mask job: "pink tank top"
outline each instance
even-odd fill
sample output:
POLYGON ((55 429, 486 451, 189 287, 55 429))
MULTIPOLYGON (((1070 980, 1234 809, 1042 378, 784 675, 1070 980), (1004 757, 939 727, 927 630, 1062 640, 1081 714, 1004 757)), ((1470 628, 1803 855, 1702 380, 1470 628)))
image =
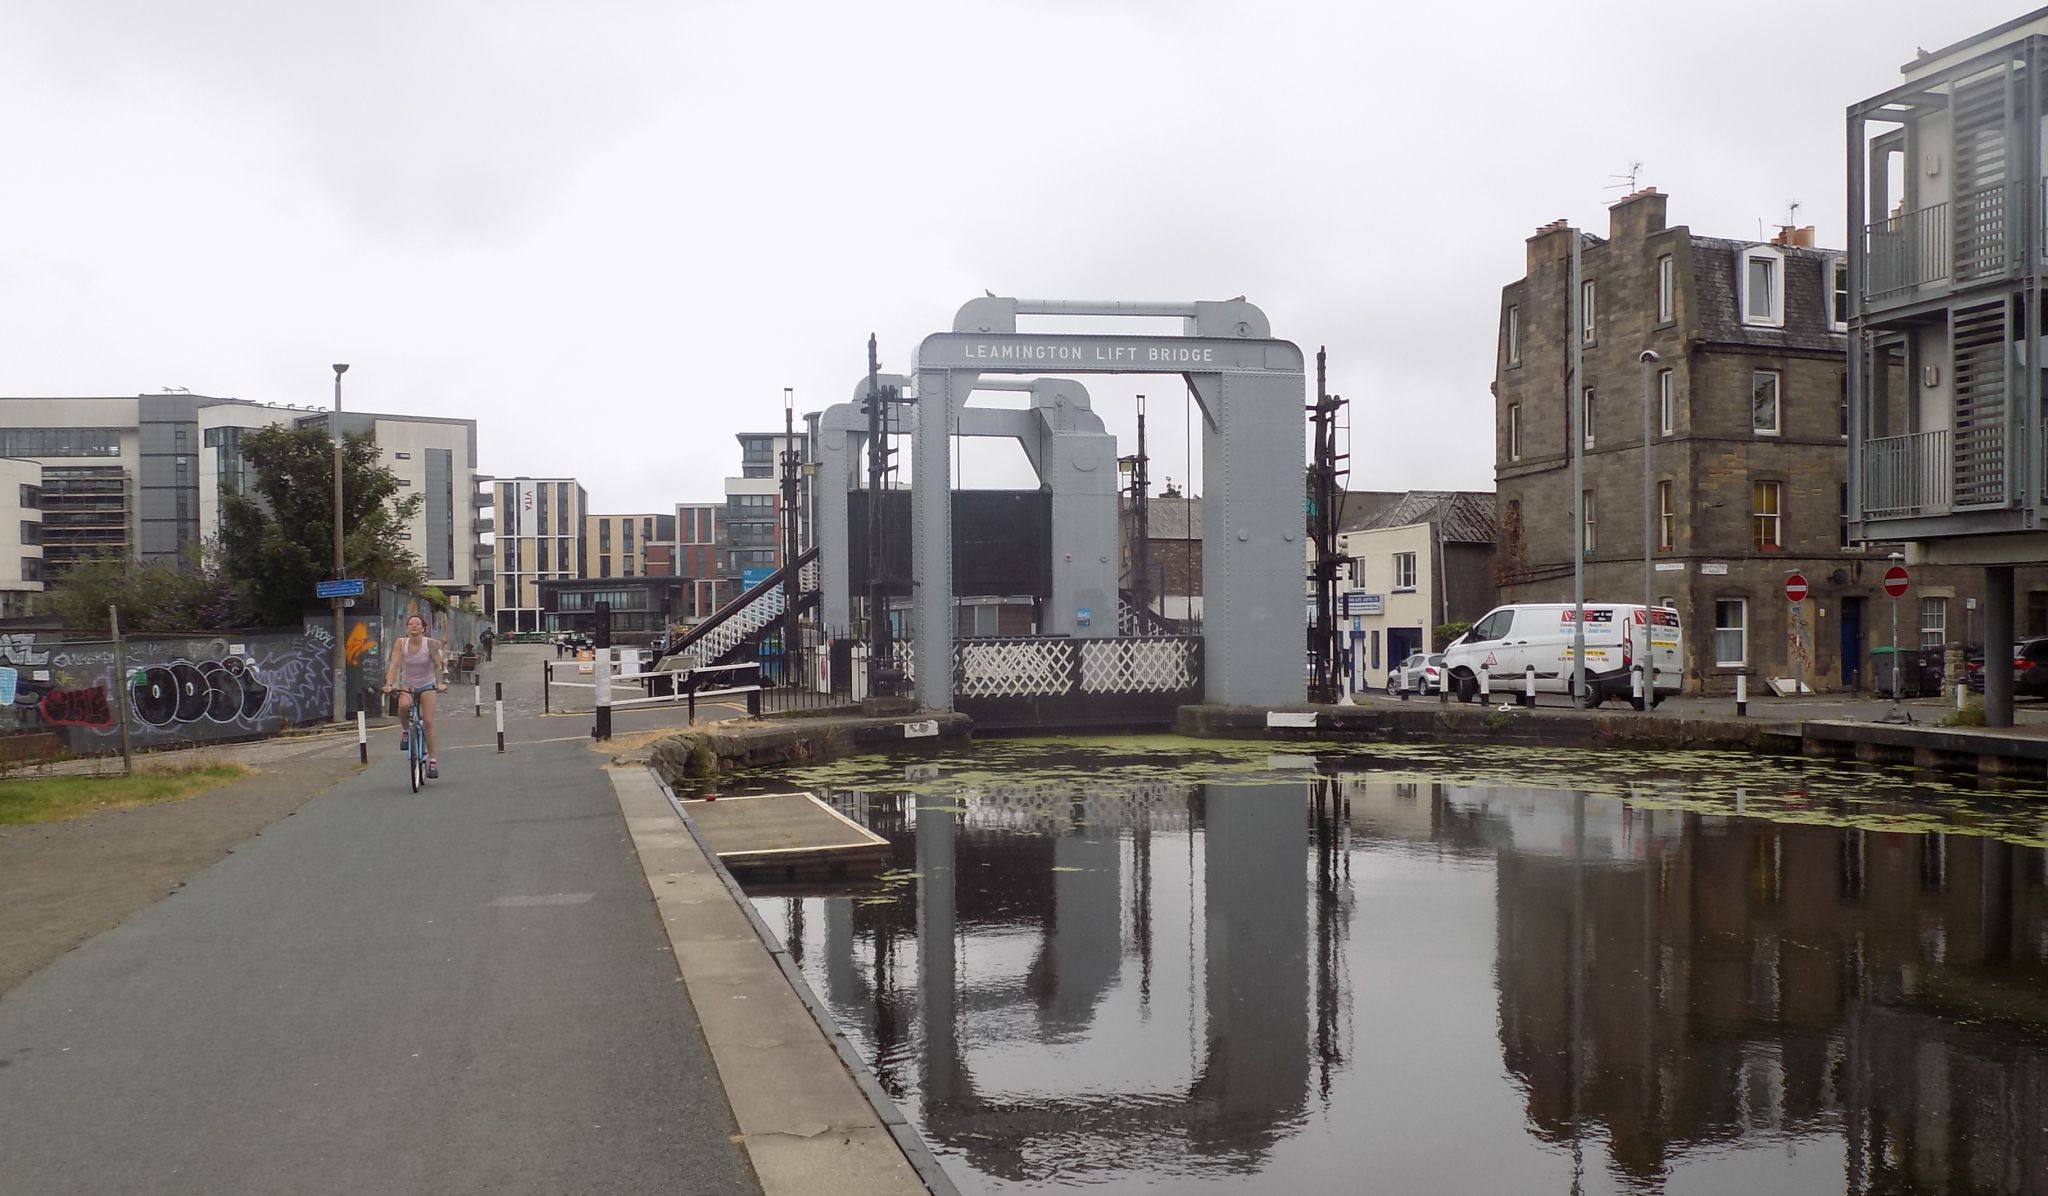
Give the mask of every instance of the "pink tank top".
POLYGON ((402 688, 417 689, 435 686, 438 682, 435 672, 433 658, 433 639, 422 636, 418 652, 410 650, 411 637, 401 637, 398 646, 400 665, 400 682, 402 688))

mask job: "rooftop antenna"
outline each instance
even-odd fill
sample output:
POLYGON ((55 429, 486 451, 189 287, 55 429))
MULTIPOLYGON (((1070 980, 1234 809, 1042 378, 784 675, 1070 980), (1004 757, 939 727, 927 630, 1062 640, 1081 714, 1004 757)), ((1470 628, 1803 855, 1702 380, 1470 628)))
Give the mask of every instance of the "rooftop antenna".
POLYGON ((1788 227, 1797 227, 1797 214, 1802 204, 1797 199, 1788 201, 1788 211, 1786 223, 1788 227))
POLYGON ((1610 180, 1615 180, 1602 189, 1618 189, 1625 188, 1632 195, 1638 188, 1637 183, 1638 177, 1644 165, 1643 161, 1631 161, 1625 174, 1617 174, 1609 175, 1610 180))

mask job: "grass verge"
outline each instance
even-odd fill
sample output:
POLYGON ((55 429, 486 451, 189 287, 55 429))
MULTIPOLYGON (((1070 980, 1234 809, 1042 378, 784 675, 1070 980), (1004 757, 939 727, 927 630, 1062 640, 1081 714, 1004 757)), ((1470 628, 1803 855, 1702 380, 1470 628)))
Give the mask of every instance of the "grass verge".
POLYGON ((177 766, 145 766, 130 776, 57 776, 0 780, 0 825, 50 822, 80 817, 108 810, 186 799, 247 775, 250 770, 239 764, 211 761, 177 766))

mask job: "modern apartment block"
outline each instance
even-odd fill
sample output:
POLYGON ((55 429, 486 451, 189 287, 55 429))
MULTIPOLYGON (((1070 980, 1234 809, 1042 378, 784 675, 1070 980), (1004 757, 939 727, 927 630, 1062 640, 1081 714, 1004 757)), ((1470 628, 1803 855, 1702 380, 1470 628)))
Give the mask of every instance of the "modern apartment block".
POLYGON ((0 618, 25 614, 33 596, 44 591, 41 496, 42 467, 33 461, 0 457, 0 618))
POLYGON ((670 576, 674 556, 675 518, 669 514, 626 514, 622 515, 590 515, 585 517, 584 536, 591 562, 590 578, 670 576))
MULTIPOLYGON (((2044 444, 2041 314, 2048 260, 2048 147, 2048 9, 2041 9, 1904 64, 1900 86, 1848 106, 1848 205, 1853 235, 1842 285, 1846 301, 1852 477, 1848 514, 1854 536, 1903 542, 1916 582, 1927 565, 1954 565, 1983 570, 1986 644, 1999 648, 2048 617, 2048 583, 2018 575, 2021 566, 2048 561, 2048 444, 2044 444), (2017 588, 2025 588, 2025 619, 2016 615, 2017 588)), ((1985 711, 1992 725, 2011 724, 2010 672, 1989 669, 1985 711)))
POLYGON ((726 506, 722 503, 676 504, 675 523, 677 532, 673 573, 689 580, 674 611, 676 618, 694 622, 709 616, 737 591, 722 581, 723 565, 721 560, 726 506))
MULTIPOLYGON (((394 473, 405 492, 424 495, 421 509, 402 534, 423 565, 430 583, 457 599, 479 593, 481 582, 476 559, 482 534, 490 529, 473 498, 477 482, 477 423, 473 420, 343 411, 342 428, 344 435, 369 435, 380 451, 380 462, 394 473)), ((208 537, 219 534, 221 488, 247 495, 253 482, 240 448, 241 437, 250 430, 276 424, 329 429, 333 418, 329 411, 241 403, 208 407, 197 412, 198 438, 204 451, 198 463, 200 525, 208 537)))
POLYGON ((221 407, 263 409, 238 399, 178 393, 127 397, 50 397, 0 398, 0 456, 31 460, 43 467, 44 568, 53 578, 78 560, 105 555, 159 559, 172 557, 202 539, 199 415, 221 407))
MULTIPOLYGON (((1892 641, 1882 580, 1892 545, 1868 544, 1851 521, 1848 326, 1844 255, 1811 247, 1811 229, 1786 229, 1770 243, 1714 238, 1666 225, 1666 197, 1649 188, 1613 205, 1606 239, 1553 223, 1528 240, 1526 276, 1503 290, 1496 378, 1497 569, 1503 602, 1570 601, 1575 556, 1582 557, 1588 601, 1642 601, 1645 548, 1645 407, 1649 415, 1649 530, 1654 600, 1677 607, 1686 630, 1686 689, 1725 694, 1743 672, 1759 694, 1762 678, 1801 678, 1815 688, 1872 686, 1871 649, 1892 641), (1583 437, 1583 523, 1574 526, 1572 436, 1583 437), (1796 571, 1812 588, 1795 624, 1783 586, 1796 571), (1572 238, 1580 239, 1579 318, 1572 323, 1572 238), (1568 376, 1573 339, 1581 350, 1582 377, 1568 376)), ((1964 642, 1977 604, 1969 570, 1929 571, 1903 615, 1902 647, 1941 647, 1964 642)))
MULTIPOLYGON (((724 525, 727 549, 724 572, 744 587, 765 576, 783 563, 782 539, 781 454, 792 445, 800 455, 808 455, 808 437, 802 432, 790 438, 781 433, 742 433, 737 436, 742 450, 742 473, 725 480, 726 507, 724 525)), ((800 543, 809 544, 808 528, 801 528, 800 543)), ((808 479, 799 474, 800 493, 808 488, 808 479)))
POLYGON ((544 630, 544 615, 538 583, 542 580, 578 579, 589 576, 585 533, 588 501, 585 489, 573 478, 494 478, 495 532, 493 557, 493 616, 500 632, 544 630))

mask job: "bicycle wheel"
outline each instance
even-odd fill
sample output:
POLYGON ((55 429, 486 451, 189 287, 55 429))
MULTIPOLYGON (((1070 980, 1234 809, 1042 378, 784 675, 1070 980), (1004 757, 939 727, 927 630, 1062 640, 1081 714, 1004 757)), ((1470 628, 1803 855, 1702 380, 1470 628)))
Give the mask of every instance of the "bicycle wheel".
POLYGON ((411 790, 415 794, 421 790, 424 771, 424 758, 420 743, 421 729, 416 723, 409 728, 408 737, 408 767, 411 790))

